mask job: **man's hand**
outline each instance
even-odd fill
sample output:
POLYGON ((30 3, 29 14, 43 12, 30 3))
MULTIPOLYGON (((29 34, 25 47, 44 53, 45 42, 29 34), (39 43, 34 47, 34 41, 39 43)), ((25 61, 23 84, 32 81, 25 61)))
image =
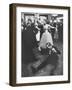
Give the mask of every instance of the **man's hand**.
POLYGON ((57 51, 53 48, 52 47, 52 51, 56 53, 57 51))

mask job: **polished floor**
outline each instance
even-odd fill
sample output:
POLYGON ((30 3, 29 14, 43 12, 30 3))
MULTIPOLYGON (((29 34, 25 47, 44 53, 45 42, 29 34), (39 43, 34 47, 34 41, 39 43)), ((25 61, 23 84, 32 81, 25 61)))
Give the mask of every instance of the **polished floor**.
POLYGON ((63 47, 62 41, 61 43, 59 40, 55 41, 54 40, 54 45, 60 50, 61 54, 57 56, 59 56, 59 57, 57 65, 55 69, 54 70, 54 65, 50 64, 45 65, 44 67, 34 73, 31 67, 32 66, 34 65, 36 68, 42 61, 43 60, 47 57, 42 55, 38 53, 36 52, 38 51, 33 51, 36 53, 37 53, 36 56, 38 60, 38 61, 33 62, 26 64, 22 62, 22 77, 26 77, 37 76, 50 76, 52 71, 53 71, 53 74, 51 75, 63 75, 63 49, 62 45, 63 47), (41 59, 41 60, 40 61, 40 59, 41 59))

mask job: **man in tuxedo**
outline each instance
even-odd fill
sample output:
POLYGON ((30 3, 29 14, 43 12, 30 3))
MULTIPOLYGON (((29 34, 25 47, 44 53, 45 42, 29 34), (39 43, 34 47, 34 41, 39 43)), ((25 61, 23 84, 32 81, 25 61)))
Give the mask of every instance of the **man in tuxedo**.
POLYGON ((28 63, 34 61, 33 49, 36 45, 36 40, 35 33, 34 32, 35 28, 34 24, 33 24, 31 19, 28 19, 28 23, 27 24, 22 32, 22 59, 24 63, 28 63))

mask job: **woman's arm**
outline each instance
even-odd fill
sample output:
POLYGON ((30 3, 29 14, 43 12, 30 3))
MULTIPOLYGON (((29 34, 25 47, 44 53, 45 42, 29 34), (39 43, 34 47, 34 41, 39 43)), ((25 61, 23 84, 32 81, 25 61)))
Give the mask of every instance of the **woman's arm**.
POLYGON ((50 25, 48 26, 51 28, 55 29, 57 28, 50 25))

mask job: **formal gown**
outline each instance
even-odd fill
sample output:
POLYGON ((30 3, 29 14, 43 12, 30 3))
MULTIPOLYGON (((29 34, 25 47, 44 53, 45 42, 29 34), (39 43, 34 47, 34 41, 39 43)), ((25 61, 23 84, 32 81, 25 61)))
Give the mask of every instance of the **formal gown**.
POLYGON ((50 26, 46 25, 45 24, 44 29, 46 29, 44 33, 42 35, 41 40, 39 46, 39 47, 46 48, 46 44, 48 43, 52 43, 50 44, 53 45, 53 42, 52 37, 50 32, 48 32, 48 27, 50 26))

